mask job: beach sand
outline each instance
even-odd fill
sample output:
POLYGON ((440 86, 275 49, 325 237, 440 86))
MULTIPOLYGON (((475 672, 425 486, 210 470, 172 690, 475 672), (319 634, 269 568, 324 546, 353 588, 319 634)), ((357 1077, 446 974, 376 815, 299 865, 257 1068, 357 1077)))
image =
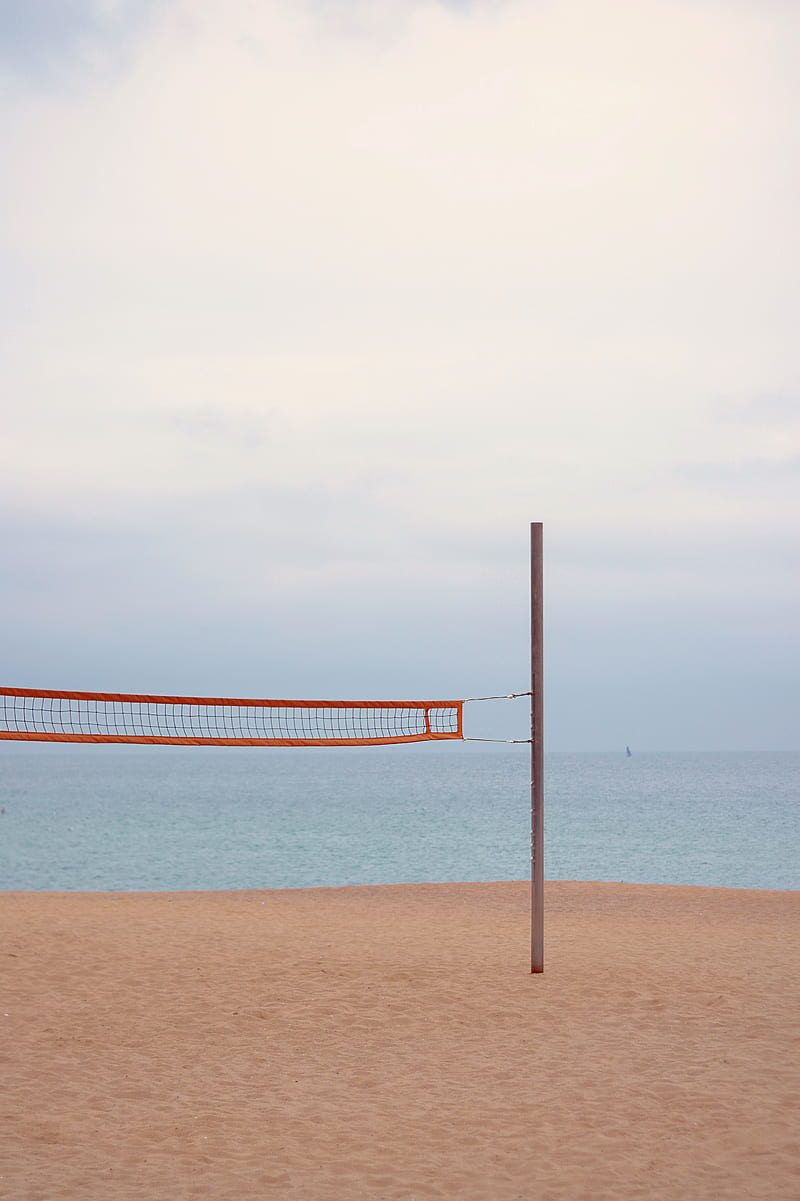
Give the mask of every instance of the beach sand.
POLYGON ((245 1201, 280 1198, 314 1201, 467 1201, 644 1199, 797 1201, 800 1196, 800 893, 572 882, 548 882, 545 975, 529 974, 529 889, 521 882, 204 893, 0 893, 0 1032, 0 1196, 5 1201, 245 1201))

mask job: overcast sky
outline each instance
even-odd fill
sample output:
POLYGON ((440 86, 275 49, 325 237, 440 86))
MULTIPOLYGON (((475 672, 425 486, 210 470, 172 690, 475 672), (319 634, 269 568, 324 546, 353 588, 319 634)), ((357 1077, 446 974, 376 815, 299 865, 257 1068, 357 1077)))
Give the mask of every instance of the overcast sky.
MULTIPOLYGON (((183 0, 5 0, 0 9, 0 286, 3 683, 27 687, 321 698, 450 698, 528 688, 528 523, 545 523, 547 736, 552 749, 800 749, 800 552, 799 6, 790 0, 183 0)), ((525 706, 470 707, 467 733, 525 737, 525 706)))

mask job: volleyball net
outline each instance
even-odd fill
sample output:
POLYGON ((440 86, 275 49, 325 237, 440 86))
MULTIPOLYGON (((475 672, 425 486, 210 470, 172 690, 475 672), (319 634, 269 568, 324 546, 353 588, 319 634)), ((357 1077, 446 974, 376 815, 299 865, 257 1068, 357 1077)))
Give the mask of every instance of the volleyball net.
POLYGON ((0 739, 57 742, 166 744, 204 746, 365 746, 463 738, 463 701, 327 701, 272 699, 244 699, 81 692, 0 688, 0 739))

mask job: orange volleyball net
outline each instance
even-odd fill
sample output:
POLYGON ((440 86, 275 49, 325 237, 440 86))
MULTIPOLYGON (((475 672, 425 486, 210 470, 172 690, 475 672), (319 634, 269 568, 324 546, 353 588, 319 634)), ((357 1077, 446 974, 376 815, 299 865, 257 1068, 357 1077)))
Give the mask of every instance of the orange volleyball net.
POLYGON ((244 699, 81 692, 0 688, 0 739, 57 742, 163 744, 204 746, 364 746, 463 738, 463 701, 322 701, 274 699, 244 699))

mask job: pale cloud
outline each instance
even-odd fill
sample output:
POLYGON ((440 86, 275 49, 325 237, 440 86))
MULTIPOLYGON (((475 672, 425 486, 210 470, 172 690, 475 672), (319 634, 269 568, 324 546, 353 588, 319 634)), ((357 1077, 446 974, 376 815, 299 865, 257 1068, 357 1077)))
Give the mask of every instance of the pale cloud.
POLYGON ((793 493, 788 489, 794 489, 800 480, 800 453, 787 458, 745 458, 737 462, 713 463, 699 463, 684 467, 682 473, 686 479, 701 485, 726 488, 745 492, 764 489, 770 490, 787 489, 787 500, 793 493))
MULTIPOLYGON (((735 579, 742 540, 761 565, 737 600, 740 621, 770 616, 792 585, 785 567, 796 538, 797 387, 797 80, 788 49, 800 33, 797 9, 777 3, 677 4, 662 0, 436 3, 188 0, 176 4, 75 6, 69 88, 35 87, 37 78, 6 77, 0 146, 6 167, 0 214, 7 284, 0 286, 7 404, 0 499, 26 516, 20 528, 52 531, 16 541, 15 581, 49 562, 78 616, 123 543, 137 581, 103 584, 135 625, 159 603, 197 614, 260 613, 285 626, 324 601, 341 609, 341 660, 315 644, 314 654, 348 676, 360 628, 372 628, 371 604, 396 616, 424 597, 426 639, 453 613, 452 639, 469 634, 474 663, 505 673, 524 635, 526 522, 547 522, 556 665, 595 598, 606 623, 621 622, 627 597, 644 624, 699 608, 706 624, 735 579), (65 560, 86 564, 86 594, 65 560)), ((465 653, 446 636, 433 654, 437 680, 465 653)), ((176 676, 185 661, 159 644, 176 676)))
POLYGON ((126 66, 158 0, 35 0, 4 0, 0 13, 0 78, 10 76, 18 86, 63 93, 84 85, 86 78, 109 77, 111 73, 126 66))
POLYGON ((770 394, 744 397, 736 396, 718 402, 714 409, 715 414, 720 420, 741 423, 748 426, 767 426, 782 430, 800 425, 800 391, 795 394, 770 394))

